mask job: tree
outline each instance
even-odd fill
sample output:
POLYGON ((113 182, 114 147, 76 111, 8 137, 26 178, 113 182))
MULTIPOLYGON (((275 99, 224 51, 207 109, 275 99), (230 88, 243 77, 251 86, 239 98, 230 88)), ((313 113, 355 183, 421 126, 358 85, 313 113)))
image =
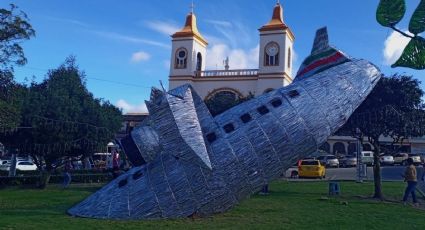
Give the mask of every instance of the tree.
POLYGON ((376 16, 378 23, 385 27, 391 28, 406 37, 411 39, 400 57, 391 67, 406 67, 420 70, 425 69, 425 39, 417 34, 423 33, 425 30, 425 0, 421 0, 418 6, 412 16, 409 23, 409 32, 414 35, 411 35, 402 31, 398 28, 396 26, 404 16, 406 9, 406 5, 404 0, 380 0, 377 10, 376 16))
POLYGON ((11 72, 0 72, 0 130, 8 130, 16 128, 19 124, 20 120, 21 100, 21 95, 23 86, 20 85, 14 82, 11 72))
POLYGON ((246 97, 240 97, 234 93, 229 91, 222 91, 215 94, 211 97, 209 99, 205 100, 205 103, 210 112, 212 116, 215 116, 222 113, 227 110, 241 103, 251 99, 255 96, 250 92, 248 96, 246 97))
POLYGON ((420 87, 420 82, 410 76, 406 76, 392 75, 394 76, 382 78, 366 99, 356 110, 345 125, 337 132, 342 133, 351 133, 354 137, 356 128, 359 128, 362 133, 374 147, 374 198, 383 199, 381 183, 381 174, 379 156, 381 152, 382 148, 379 138, 383 136, 388 136, 394 139, 393 143, 402 143, 404 139, 416 136, 421 136, 425 134, 425 113, 422 109, 422 103, 421 98, 424 93, 420 87))
POLYGON ((17 11, 18 8, 15 5, 11 4, 9 9, 0 8, 0 129, 9 129, 14 128, 18 125, 20 116, 20 104, 17 102, 19 93, 15 91, 22 87, 13 81, 13 65, 24 65, 27 61, 24 55, 23 49, 20 44, 23 41, 29 39, 36 34, 29 22, 27 15, 22 11, 17 11))
POLYGON ((3 71, 8 71, 13 72, 13 65, 22 65, 26 64, 27 60, 24 55, 23 49, 20 44, 23 40, 27 40, 34 36, 35 36, 35 32, 31 25, 29 24, 27 15, 22 11, 17 11, 18 7, 11 3, 10 9, 6 9, 0 8, 0 68, 3 71))
POLYGON ((22 110, 23 117, 21 122, 21 126, 30 128, 19 130, 5 140, 8 145, 18 149, 24 153, 29 153, 42 173, 41 188, 46 185, 50 177, 50 172, 61 165, 65 159, 71 157, 81 159, 93 153, 97 150, 104 148, 121 126, 121 111, 110 103, 101 99, 96 99, 87 89, 85 85, 85 76, 76 65, 74 57, 70 57, 59 68, 49 71, 45 80, 40 83, 33 83, 27 88, 22 110))

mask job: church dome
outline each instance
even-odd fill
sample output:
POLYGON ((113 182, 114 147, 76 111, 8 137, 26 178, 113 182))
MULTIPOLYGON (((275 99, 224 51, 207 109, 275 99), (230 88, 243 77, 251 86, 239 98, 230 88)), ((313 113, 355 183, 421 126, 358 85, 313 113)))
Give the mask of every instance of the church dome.
POLYGON ((273 10, 273 12, 272 19, 266 24, 262 26, 259 30, 260 32, 273 31, 285 31, 285 30, 289 31, 290 34, 293 39, 294 37, 294 36, 292 32, 288 26, 284 23, 283 16, 283 9, 280 3, 278 2, 275 6, 273 10))
POLYGON ((208 43, 205 38, 201 35, 197 28, 196 17, 194 13, 192 12, 191 12, 187 15, 186 19, 185 26, 179 31, 175 33, 170 37, 175 38, 181 38, 192 37, 196 38, 206 45, 208 44, 208 43))

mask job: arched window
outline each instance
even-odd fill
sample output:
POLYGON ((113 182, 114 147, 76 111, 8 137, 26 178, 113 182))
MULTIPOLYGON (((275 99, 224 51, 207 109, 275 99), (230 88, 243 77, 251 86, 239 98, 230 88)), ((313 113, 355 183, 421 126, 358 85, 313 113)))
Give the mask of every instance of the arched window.
POLYGON ((287 64, 288 68, 291 68, 291 48, 288 48, 288 63, 287 64))
POLYGON ((212 115, 215 116, 242 102, 243 95, 239 92, 237 90, 230 88, 218 88, 220 89, 216 89, 208 94, 204 100, 207 107, 212 115))
POLYGON ((346 153, 345 145, 341 142, 336 142, 333 147, 333 154, 336 155, 345 155, 346 153))
POLYGON ((196 71, 201 71, 202 69, 202 56, 200 52, 198 52, 197 57, 196 71))
POLYGON ((270 42, 265 46, 264 61, 264 65, 267 66, 278 66, 279 64, 279 48, 278 44, 274 42, 270 42))
POLYGON ((187 50, 183 48, 180 48, 176 51, 175 56, 175 68, 178 69, 185 69, 187 66, 187 58, 188 54, 187 50))

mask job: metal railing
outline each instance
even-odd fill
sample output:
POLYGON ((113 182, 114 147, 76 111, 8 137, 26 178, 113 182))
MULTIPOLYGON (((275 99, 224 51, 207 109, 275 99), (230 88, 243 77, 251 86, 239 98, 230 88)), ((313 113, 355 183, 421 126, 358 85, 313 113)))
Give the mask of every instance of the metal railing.
POLYGON ((248 76, 257 76, 258 74, 258 69, 239 69, 235 70, 217 70, 199 71, 195 71, 195 77, 229 77, 248 76))

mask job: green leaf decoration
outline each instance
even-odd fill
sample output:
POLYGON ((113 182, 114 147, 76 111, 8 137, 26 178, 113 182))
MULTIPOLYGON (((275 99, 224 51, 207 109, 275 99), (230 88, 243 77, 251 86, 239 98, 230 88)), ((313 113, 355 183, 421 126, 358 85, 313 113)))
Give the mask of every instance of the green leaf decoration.
POLYGON ((390 27, 396 25, 403 17, 405 13, 406 9, 405 1, 403 0, 380 0, 380 2, 377 9, 376 16, 378 23, 385 27, 390 27))
POLYGON ((406 67, 414 69, 421 70, 425 69, 425 39, 419 36, 417 36, 411 39, 411 40, 405 48, 401 56, 392 66, 393 68, 396 67, 406 67))
POLYGON ((421 0, 418 6, 413 14, 409 24, 409 31, 414 34, 416 35, 425 31, 425 0, 421 0))

